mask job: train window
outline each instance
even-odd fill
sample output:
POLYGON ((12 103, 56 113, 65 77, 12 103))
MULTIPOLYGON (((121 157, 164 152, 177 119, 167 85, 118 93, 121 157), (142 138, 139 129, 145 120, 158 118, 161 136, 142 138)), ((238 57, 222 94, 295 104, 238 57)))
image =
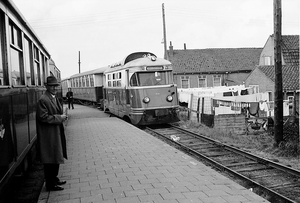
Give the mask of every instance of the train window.
POLYGON ((138 86, 138 84, 137 73, 135 73, 131 76, 130 81, 130 85, 133 86, 138 86))
POLYGON ((21 34, 21 30, 11 22, 9 24, 10 47, 11 61, 11 67, 12 75, 11 73, 12 81, 12 85, 25 85, 24 69, 23 58, 22 41, 21 34))
POLYGON ((25 65, 26 75, 27 85, 35 85, 34 75, 33 62, 32 47, 32 43, 26 36, 25 38, 24 49, 25 65))
POLYGON ((40 85, 40 86, 42 85, 41 78, 40 64, 39 57, 39 51, 37 47, 35 45, 34 47, 34 67, 35 79, 35 83, 36 85, 40 85))
POLYGON ((138 72, 139 81, 141 86, 149 86, 162 85, 171 84, 172 82, 169 76, 170 72, 140 72, 139 74, 138 72))
POLYGON ((6 64, 5 57, 2 57, 6 55, 6 53, 5 44, 2 42, 5 42, 5 19, 4 14, 1 10, 0 13, 0 86, 7 85, 9 85, 8 74, 8 69, 6 64))
POLYGON ((86 87, 86 83, 85 76, 83 76, 82 79, 82 87, 86 87))
POLYGON ((92 75, 90 77, 90 86, 93 87, 94 87, 94 79, 92 75))
POLYGON ((121 87, 121 81, 119 79, 117 82, 117 87, 121 87))
POLYGON ((90 76, 86 76, 86 87, 89 87, 90 86, 89 77, 90 76))
MULTIPOLYGON (((42 83, 46 81, 47 73, 46 75, 47 70, 46 69, 45 57, 41 52, 41 58, 42 72, 42 80, 43 78, 42 83)), ((58 71, 56 77, 59 78, 60 78, 58 75, 58 71)))

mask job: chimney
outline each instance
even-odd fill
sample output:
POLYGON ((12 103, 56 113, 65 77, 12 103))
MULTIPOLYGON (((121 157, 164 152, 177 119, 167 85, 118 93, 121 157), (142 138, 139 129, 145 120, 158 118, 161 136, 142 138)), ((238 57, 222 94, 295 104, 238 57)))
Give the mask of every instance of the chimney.
POLYGON ((174 53, 173 50, 172 42, 170 40, 169 53, 170 51, 170 56, 173 56, 174 53))
POLYGON ((186 50, 186 43, 184 43, 184 50, 186 50))

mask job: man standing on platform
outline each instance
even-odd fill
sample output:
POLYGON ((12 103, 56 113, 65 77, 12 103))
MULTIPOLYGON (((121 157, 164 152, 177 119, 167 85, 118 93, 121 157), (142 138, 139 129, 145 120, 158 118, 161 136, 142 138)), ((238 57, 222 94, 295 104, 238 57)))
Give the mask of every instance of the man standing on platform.
POLYGON ((73 102, 73 93, 71 89, 72 88, 68 88, 68 92, 67 92, 66 96, 68 103, 68 108, 69 110, 72 105, 72 109, 74 109, 73 102))
POLYGON ((57 80, 54 76, 48 76, 45 84, 47 90, 40 98, 37 105, 36 117, 37 129, 37 144, 38 152, 40 159, 44 166, 44 171, 46 183, 46 189, 49 191, 54 191, 63 190, 64 188, 59 186, 66 183, 66 181, 62 181, 58 179, 59 165, 64 163, 64 158, 68 159, 67 158, 66 141, 63 122, 67 119, 67 115, 63 113, 63 108, 56 95, 58 88, 60 85, 57 80))

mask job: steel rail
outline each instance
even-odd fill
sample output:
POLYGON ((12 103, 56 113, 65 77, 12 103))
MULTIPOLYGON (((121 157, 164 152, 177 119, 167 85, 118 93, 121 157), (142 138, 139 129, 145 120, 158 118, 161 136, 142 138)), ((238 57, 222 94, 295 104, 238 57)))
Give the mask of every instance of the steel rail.
POLYGON ((300 171, 284 165, 277 163, 274 162, 255 155, 237 148, 224 144, 220 142, 207 137, 202 135, 199 135, 195 133, 188 130, 183 129, 173 125, 171 125, 173 129, 174 128, 175 128, 180 131, 188 133, 194 136, 201 137, 199 138, 205 139, 214 143, 217 145, 222 146, 222 147, 231 151, 239 154, 243 156, 247 156, 249 158, 258 162, 272 167, 282 171, 287 172, 292 175, 298 176, 300 179, 300 171))
MULTIPOLYGON (((228 172, 233 175, 247 182, 252 184, 252 188, 254 186, 266 192, 266 193, 271 194, 273 198, 279 199, 284 202, 291 203, 298 203, 293 200, 271 189, 266 187, 255 181, 243 175, 208 157, 200 153, 184 144, 178 142, 154 130, 149 127, 145 128, 150 131, 161 138, 162 138, 183 149, 188 152, 188 153, 201 158, 207 161, 214 166, 215 166, 221 170, 228 172)), ((270 161, 243 151, 228 145, 219 142, 207 137, 199 135, 193 132, 171 125, 169 125, 173 128, 184 133, 186 133, 195 137, 195 138, 199 138, 204 139, 217 145, 228 150, 256 161, 263 164, 269 165, 273 167, 273 165, 277 165, 277 163, 270 163, 270 161)), ((291 170, 288 167, 288 171, 292 171, 292 175, 300 176, 300 172, 296 170, 291 170)), ((280 165, 277 169, 284 170, 282 169, 286 166, 280 165)))

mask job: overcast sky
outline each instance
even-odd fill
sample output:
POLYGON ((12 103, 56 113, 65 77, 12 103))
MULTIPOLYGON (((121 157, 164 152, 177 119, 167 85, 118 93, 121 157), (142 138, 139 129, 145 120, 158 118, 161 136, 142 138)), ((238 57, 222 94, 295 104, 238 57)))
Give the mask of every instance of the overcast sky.
MULTIPOLYGON (((163 37, 162 3, 164 3, 166 24, 167 43, 168 48, 171 40, 174 49, 183 49, 185 42, 188 49, 225 48, 258 47, 263 47, 268 37, 274 32, 273 19, 273 0, 151 0, 43 0, 12 0, 41 40, 49 52, 56 65, 61 71, 62 79, 70 76, 79 72, 78 60, 79 50, 81 57, 81 72, 99 68, 119 61, 132 52, 143 51, 153 52, 159 57, 163 57, 164 47, 162 43, 163 37)), ((299 35, 299 0, 282 0, 282 35, 299 35)))

